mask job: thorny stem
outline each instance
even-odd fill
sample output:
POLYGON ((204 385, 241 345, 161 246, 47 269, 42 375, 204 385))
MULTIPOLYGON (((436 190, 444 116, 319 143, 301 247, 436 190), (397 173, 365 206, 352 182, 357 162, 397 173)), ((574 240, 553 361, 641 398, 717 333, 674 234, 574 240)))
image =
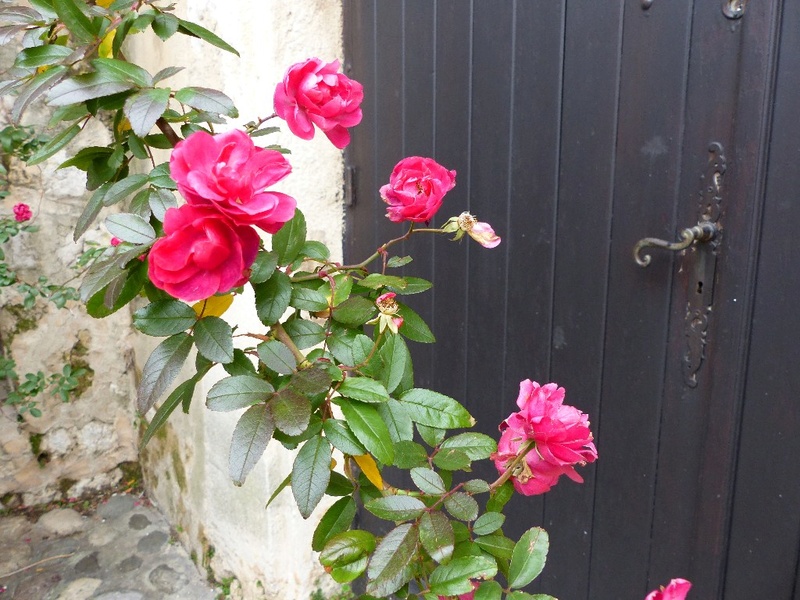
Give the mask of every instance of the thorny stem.
POLYGON ((520 446, 516 456, 511 463, 507 465, 505 470, 501 476, 494 482, 490 486, 490 494, 498 488, 504 484, 513 474, 517 466, 519 466, 523 461, 528 452, 535 447, 535 440, 529 440, 520 446))
POLYGON ((156 125, 159 129, 164 135, 172 146, 175 147, 181 140, 179 136, 175 132, 167 121, 162 117, 161 117, 156 121, 156 125))
POLYGON ((284 343, 289 348, 293 355, 298 366, 299 366, 306 362, 306 358, 298 348, 280 323, 276 323, 271 328, 275 334, 277 339, 284 343))

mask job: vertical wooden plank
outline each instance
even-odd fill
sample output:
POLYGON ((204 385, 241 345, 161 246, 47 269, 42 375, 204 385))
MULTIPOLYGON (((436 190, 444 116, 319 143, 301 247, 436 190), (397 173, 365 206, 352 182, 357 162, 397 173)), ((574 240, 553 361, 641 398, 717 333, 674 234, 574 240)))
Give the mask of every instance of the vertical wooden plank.
MULTIPOLYGON (((588 413, 595 429, 599 424, 607 290, 615 159, 617 107, 619 85, 623 2, 609 2, 603 11, 588 11, 581 5, 567 3, 558 205, 557 219, 555 223, 555 272, 553 292, 552 379, 567 388, 567 403, 588 413)), ((545 526, 551 534, 551 562, 543 575, 544 591, 559 598, 587 599, 592 537, 592 514, 595 491, 595 465, 580 469, 586 480, 582 486, 566 480, 545 496, 545 526)), ((607 450, 600 445, 600 460, 605 462, 607 450)))
POLYGON ((594 419, 599 455, 596 471, 596 488, 589 598, 613 598, 646 595, 659 420, 661 407, 669 309, 672 256, 660 256, 645 270, 635 265, 630 252, 638 239, 649 236, 671 239, 675 228, 674 218, 692 5, 691 1, 655 2, 647 12, 640 2, 625 2, 614 191, 613 224, 611 237, 608 303, 600 415, 594 419))

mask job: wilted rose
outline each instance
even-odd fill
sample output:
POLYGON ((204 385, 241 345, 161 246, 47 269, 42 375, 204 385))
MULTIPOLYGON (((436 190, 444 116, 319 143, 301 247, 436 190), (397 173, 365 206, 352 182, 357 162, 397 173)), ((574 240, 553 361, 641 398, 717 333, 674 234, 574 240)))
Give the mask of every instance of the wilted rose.
POLYGON ((19 203, 13 206, 14 219, 18 222, 23 222, 27 221, 31 219, 33 215, 32 211, 28 205, 24 203, 19 203))
POLYGON ((655 590, 648 594, 645 600, 685 600, 686 597, 692 585, 689 581, 679 578, 672 579, 668 585, 658 590, 655 590))
POLYGON ((219 292, 225 292, 244 283, 248 277, 248 271, 255 259, 260 241, 258 234, 251 227, 234 224, 222 214, 211 208, 184 205, 166 210, 164 221, 165 237, 158 239, 153 245, 149 253, 148 273, 153 285, 188 303, 208 298, 219 292))
POLYGON ((310 58, 305 61, 291 66, 286 73, 283 80, 277 87, 274 94, 274 108, 278 116, 286 121, 292 133, 302 139, 309 140, 314 137, 314 124, 322 131, 337 148, 343 148, 350 142, 350 135, 347 128, 357 125, 362 119, 361 103, 363 99, 363 88, 361 84, 338 72, 340 65, 339 60, 326 63, 317 58, 310 58))
POLYGON ((497 452, 492 457, 498 470, 502 473, 516 457, 522 446, 531 440, 535 446, 527 453, 524 460, 512 475, 514 486, 521 493, 527 495, 541 494, 549 490, 562 474, 578 482, 584 481, 575 470, 575 465, 593 462, 598 458, 589 426, 588 416, 576 408, 563 404, 565 390, 552 382, 543 386, 530 380, 520 382, 520 389, 517 401, 520 411, 513 413, 500 425, 501 435, 497 452))
POLYGON ((212 207, 222 212, 238 225, 255 225, 270 233, 275 233, 294 216, 296 204, 295 199, 283 193, 265 190, 290 174, 291 167, 282 154, 274 150, 257 147, 249 136, 240 130, 233 130, 222 134, 212 135, 202 131, 196 132, 177 144, 170 157, 170 170, 180 192, 190 205, 212 207))
POLYGON ((380 188, 380 196, 388 204, 387 217, 394 222, 408 221, 421 223, 430 221, 441 205, 444 195, 455 186, 456 171, 449 170, 430 158, 414 156, 402 159, 394 168, 390 177, 390 182, 380 188))

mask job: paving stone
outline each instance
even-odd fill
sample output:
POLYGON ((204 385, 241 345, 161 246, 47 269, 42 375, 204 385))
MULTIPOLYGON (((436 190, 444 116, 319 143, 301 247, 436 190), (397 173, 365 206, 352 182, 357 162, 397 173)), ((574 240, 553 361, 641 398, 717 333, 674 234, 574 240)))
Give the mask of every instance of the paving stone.
POLYGON ((149 526, 151 522, 145 515, 141 514, 135 514, 130 517, 129 522, 129 528, 136 530, 142 530, 149 526))
POLYGON ((74 569, 76 573, 83 575, 96 573, 100 571, 100 567, 98 559, 98 552, 92 552, 92 553, 81 558, 75 565, 74 569))
POLYGON ((67 587, 62 590, 56 600, 88 600, 94 593, 102 583, 102 579, 86 578, 80 578, 69 583, 67 587))
POLYGON ((117 567, 118 571, 123 572, 128 572, 133 571, 141 567, 143 563, 142 558, 137 555, 133 555, 124 559, 119 563, 117 567))
POLYGON ((14 600, 43 600, 61 581, 62 577, 58 573, 48 572, 37 573, 20 582, 13 595, 14 600))
POLYGON ((93 600, 143 600, 145 595, 140 592, 129 590, 119 590, 115 591, 110 591, 94 597, 93 600))
POLYGON ((155 552, 168 541, 169 535, 162 531, 153 531, 140 539, 137 545, 138 550, 146 554, 150 554, 155 552))
POLYGON ((135 506, 136 501, 134 497, 129 495, 120 494, 110 497, 106 502, 99 505, 97 510, 97 514, 104 519, 110 519, 117 518, 126 513, 132 510, 135 506))
POLYGON ((160 591, 165 593, 172 594, 178 591, 188 583, 186 576, 176 571, 167 565, 162 564, 151 571, 148 577, 149 581, 160 591))
POLYGON ((98 523, 99 524, 94 524, 87 538, 90 544, 97 547, 106 545, 112 541, 117 537, 118 532, 108 524, 98 523))
POLYGON ((62 509, 56 509, 42 515, 37 524, 42 528, 53 534, 60 536, 70 535, 84 529, 85 523, 84 518, 76 511, 72 509, 64 508, 62 509))

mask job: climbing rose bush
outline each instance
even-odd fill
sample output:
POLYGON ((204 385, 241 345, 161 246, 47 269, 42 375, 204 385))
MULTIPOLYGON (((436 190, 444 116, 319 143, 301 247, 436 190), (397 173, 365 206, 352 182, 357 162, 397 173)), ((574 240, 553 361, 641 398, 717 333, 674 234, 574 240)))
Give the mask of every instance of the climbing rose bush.
POLYGON ((429 222, 441 206, 445 194, 455 186, 456 171, 449 170, 430 158, 411 156, 403 159, 397 163, 392 172, 388 183, 380 188, 380 196, 388 206, 386 215, 392 222, 401 222, 424 223, 429 222))
POLYGON ((361 84, 338 72, 340 65, 338 60, 326 63, 317 58, 310 58, 290 67, 287 71, 283 80, 276 88, 274 95, 274 108, 277 115, 285 120, 292 133, 301 139, 308 140, 314 138, 314 126, 318 127, 338 149, 344 148, 350 141, 349 128, 359 124, 362 118, 361 103, 363 99, 363 88, 361 84))
POLYGON ((686 597, 692 586, 690 582, 684 579, 676 578, 677 579, 672 579, 666 587, 662 586, 659 590, 655 590, 646 596, 645 600, 685 600, 686 597))

